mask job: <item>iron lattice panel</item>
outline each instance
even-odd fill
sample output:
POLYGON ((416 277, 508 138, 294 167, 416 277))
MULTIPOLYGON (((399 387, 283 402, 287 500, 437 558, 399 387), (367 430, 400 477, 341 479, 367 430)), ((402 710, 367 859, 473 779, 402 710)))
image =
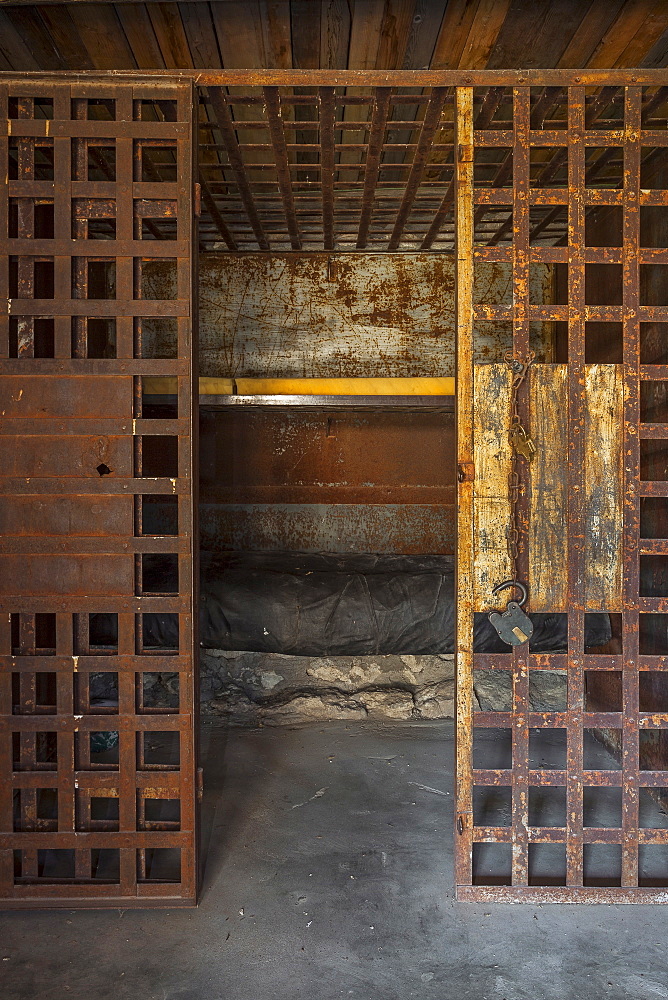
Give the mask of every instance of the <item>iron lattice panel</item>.
MULTIPOLYGON (((665 100, 665 89, 620 84, 614 86, 553 88, 514 87, 512 128, 507 131, 478 126, 487 99, 466 87, 457 93, 457 193, 459 441, 458 800, 456 819, 457 894, 463 900, 659 902, 668 901, 668 828, 642 821, 643 796, 665 801, 668 783, 666 613, 665 563, 642 562, 668 556, 665 386, 668 379, 668 300, 662 275, 648 270, 668 264, 665 218, 668 211, 665 116, 655 121, 657 107, 665 100), (473 653, 476 569, 472 517, 475 501, 476 450, 473 426, 475 401, 472 331, 475 322, 512 323, 509 346, 516 357, 525 358, 532 345, 532 323, 553 323, 566 371, 567 410, 567 520, 555 529, 568 535, 565 605, 551 610, 568 614, 568 652, 535 654, 525 645, 500 654, 473 653), (586 375, 595 342, 619 337, 619 356, 608 350, 623 376, 623 516, 621 523, 623 590, 619 604, 608 607, 620 624, 617 647, 591 653, 584 647, 585 615, 602 608, 585 596, 588 526, 585 509, 586 431, 586 375), (504 306, 472 301, 473 272, 478 261, 513 264, 513 304, 504 306), (474 711, 474 677, 488 671, 508 671, 512 685, 509 711, 474 711), (531 684, 541 671, 566 671, 566 703, 548 712, 531 704, 531 684), (529 275, 533 264, 560 265, 562 294, 546 305, 530 302, 529 275), (607 825, 590 825, 587 803, 602 793, 619 803, 617 819, 607 825), (591 239, 590 212, 618 213, 618 239, 591 239), (503 205, 508 213, 495 232, 480 233, 480 221, 488 207, 503 205), (603 769, 591 763, 591 739, 604 739, 614 761, 603 769), (640 234, 646 208, 661 212, 662 221, 651 240, 640 234), (613 266, 609 281, 600 269, 597 293, 589 279, 591 265, 613 266), (535 756, 540 743, 561 753, 550 759, 535 756), (541 822, 535 807, 539 800, 552 805, 541 822), (609 696, 614 675, 619 684, 618 700, 609 696), (484 759, 484 744, 495 745, 493 758, 484 759), (536 862, 547 847, 550 864, 536 862), (591 859, 609 857, 602 868, 591 859)), ((529 489, 523 490, 518 510, 521 541, 519 579, 529 579, 529 489)), ((530 422, 528 381, 519 396, 523 419, 530 422)))
POLYGON ((196 435, 193 406, 193 209, 192 86, 163 80, 153 85, 10 80, 0 90, 2 189, 0 193, 0 297, 10 300, 0 324, 0 381, 2 396, 0 515, 4 533, 0 566, 0 893, 5 905, 140 905, 196 902, 196 790, 193 538, 197 538, 192 478, 196 435), (174 392, 157 407, 143 404, 143 379, 153 375, 172 377, 174 392))

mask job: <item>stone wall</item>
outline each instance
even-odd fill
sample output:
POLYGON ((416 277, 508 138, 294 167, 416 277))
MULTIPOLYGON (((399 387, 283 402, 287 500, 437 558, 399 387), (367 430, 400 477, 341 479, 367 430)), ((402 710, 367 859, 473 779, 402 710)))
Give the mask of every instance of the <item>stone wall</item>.
POLYGON ((334 719, 434 719, 452 717, 454 713, 454 659, 452 655, 388 655, 345 657, 314 657, 215 650, 202 650, 200 660, 202 714, 224 716, 236 724, 283 724, 334 719))

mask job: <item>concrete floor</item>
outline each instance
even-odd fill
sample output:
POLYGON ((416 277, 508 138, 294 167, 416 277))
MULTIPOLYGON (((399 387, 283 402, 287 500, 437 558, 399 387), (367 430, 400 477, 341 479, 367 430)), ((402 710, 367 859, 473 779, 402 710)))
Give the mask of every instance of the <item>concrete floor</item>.
POLYGON ((87 1000, 336 1000, 400 1000, 417 996, 426 1000, 555 1000, 593 998, 668 999, 668 906, 501 906, 454 903, 452 888, 452 723, 389 724, 331 723, 300 728, 227 731, 218 724, 205 724, 203 747, 205 771, 204 842, 207 858, 203 897, 198 910, 17 912, 0 914, 0 995, 6 1000, 81 998, 87 1000))

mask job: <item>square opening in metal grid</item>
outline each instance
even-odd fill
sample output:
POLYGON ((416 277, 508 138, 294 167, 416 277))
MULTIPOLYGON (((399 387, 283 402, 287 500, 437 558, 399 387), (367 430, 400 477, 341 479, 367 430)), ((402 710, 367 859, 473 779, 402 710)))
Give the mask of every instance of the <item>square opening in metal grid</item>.
POLYGON ((41 731, 37 732, 27 731, 12 733, 12 748, 13 770, 22 772, 35 770, 44 771, 57 771, 58 747, 58 733, 53 731, 41 731))
POLYGON ((179 615, 175 613, 164 613, 150 612, 141 615, 141 640, 137 653, 149 655, 160 652, 177 653, 179 649, 179 615))
POLYGON ((611 787, 588 785, 583 787, 583 825, 588 828, 622 828, 622 787, 611 787))
POLYGON ((135 322, 135 342, 140 343, 140 357, 148 359, 174 359, 178 357, 178 320, 174 317, 136 317, 135 322))
POLYGON ((528 848, 528 883, 532 886, 550 886, 565 885, 567 876, 566 861, 566 843, 554 843, 544 844, 529 843, 528 848))
MULTIPOLYGON (((639 618, 639 655, 668 655, 668 613, 640 613, 639 618)), ((660 462, 665 462, 668 471, 668 441, 666 447, 657 452, 652 458, 656 458, 656 462, 651 463, 655 466, 660 462)), ((643 457, 642 445, 653 444, 659 444, 663 442, 655 442, 641 441, 641 464, 643 457)), ((667 479, 668 475, 662 475, 661 470, 657 470, 656 479, 667 479)), ((645 461, 649 464, 650 456, 645 455, 645 461)), ((650 479, 655 477, 646 476, 642 478, 650 479)))
POLYGON ((179 799, 144 797, 139 793, 138 815, 144 817, 140 824, 140 829, 150 830, 178 831, 181 827, 181 804, 179 799))
POLYGON ((567 817, 566 810, 567 804, 565 786, 529 786, 529 801, 528 826, 535 827, 562 828, 566 826, 567 817))
POLYGON ((113 671, 105 671, 103 672, 92 672, 87 675, 83 672, 79 674, 80 681, 83 685, 88 684, 87 698, 80 699, 83 703, 79 706, 81 713, 92 714, 117 714, 119 710, 119 686, 118 673, 113 671))
POLYGON ((472 843, 472 859, 473 885, 510 885, 512 880, 512 845, 508 843, 472 843))
POLYGON ((623 219, 622 208, 618 206, 590 206, 585 209, 585 245, 589 247, 621 247, 623 243, 623 234, 622 227, 623 219))
POLYGON ((57 672, 48 672, 40 671, 33 674, 12 672, 12 715, 20 715, 57 714, 57 672))
POLYGON ((178 672, 158 671, 160 672, 144 672, 138 676, 140 686, 140 705, 138 705, 138 711, 145 713, 178 712, 180 697, 180 676, 178 672))
POLYGON ((179 534, 178 513, 178 496, 166 494, 144 494, 140 496, 141 506, 141 536, 153 535, 160 536, 175 536, 179 534))
POLYGON ((623 704, 622 671, 593 670, 585 672, 585 711, 590 712, 621 712, 623 704))
POLYGON ((140 742, 140 759, 144 762, 142 766, 148 769, 178 770, 180 763, 180 731, 166 730, 168 731, 149 731, 138 734, 140 742))
POLYGON ((32 789, 20 788, 13 791, 13 828, 15 832, 53 832, 58 830, 58 788, 42 788, 32 789))
POLYGON ((77 829, 82 830, 114 832, 119 830, 120 823, 119 814, 119 800, 118 796, 90 795, 89 810, 84 810, 81 802, 78 812, 78 818, 77 829))
POLYGON ((135 299, 154 301, 159 300, 174 300, 178 298, 178 274, 177 259, 168 257, 152 258, 138 258, 139 276, 139 283, 135 291, 135 299))
POLYGON ((568 184, 568 146, 532 146, 529 151, 530 161, 530 182, 532 187, 545 188, 565 188, 568 184))
POLYGON ((142 852, 138 852, 138 882, 181 882, 181 848, 148 848, 142 852), (141 854, 145 855, 142 861, 141 854))
POLYGON ((473 733, 473 769, 492 770, 504 770, 512 768, 512 730, 508 728, 480 727, 475 725, 473 733))
POLYGON ((530 769, 535 770, 543 769, 554 770, 562 770, 566 768, 567 750, 567 729, 550 727, 529 729, 529 757, 528 762, 530 769))
POLYGON ((473 821, 475 827, 508 827, 512 825, 512 788, 508 786, 493 786, 473 786, 473 821))
POLYGON ((144 553, 140 555, 141 565, 141 582, 137 589, 140 594, 169 595, 179 593, 179 562, 177 553, 163 553, 144 553))
POLYGON ((173 479, 178 477, 178 466, 179 438, 175 435, 142 435, 139 439, 141 443, 141 469, 140 478, 168 478, 173 479))
POLYGON ((585 304, 590 305, 623 305, 622 264, 595 263, 585 264, 585 304))
POLYGON ((620 844, 584 843, 583 848, 583 884, 588 887, 621 886, 621 879, 622 848, 620 844))
POLYGON ((641 771, 668 771, 668 729, 642 729, 639 733, 639 766, 641 771))
POLYGON ((602 729, 584 728, 583 733, 583 769, 588 770, 616 771, 621 769, 622 730, 618 728, 608 728, 602 729))
POLYGON ((668 787, 654 788, 640 787, 639 792, 639 829, 668 829, 668 787))
POLYGON ((141 166, 141 174, 136 180, 148 183, 175 183, 177 179, 177 147, 175 143, 160 143, 148 140, 140 140, 135 143, 135 150, 139 157, 141 166))

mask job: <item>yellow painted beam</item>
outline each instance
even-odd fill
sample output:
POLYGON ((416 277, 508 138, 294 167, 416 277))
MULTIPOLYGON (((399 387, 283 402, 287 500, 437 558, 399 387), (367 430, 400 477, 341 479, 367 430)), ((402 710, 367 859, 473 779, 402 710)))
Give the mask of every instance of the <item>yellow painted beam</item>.
MULTIPOLYGON (((199 395, 314 395, 455 395, 455 379, 450 377, 398 378, 355 378, 235 379, 200 377, 199 382, 199 395)), ((176 394, 178 381, 172 376, 145 376, 143 385, 145 395, 163 395, 176 394)))

